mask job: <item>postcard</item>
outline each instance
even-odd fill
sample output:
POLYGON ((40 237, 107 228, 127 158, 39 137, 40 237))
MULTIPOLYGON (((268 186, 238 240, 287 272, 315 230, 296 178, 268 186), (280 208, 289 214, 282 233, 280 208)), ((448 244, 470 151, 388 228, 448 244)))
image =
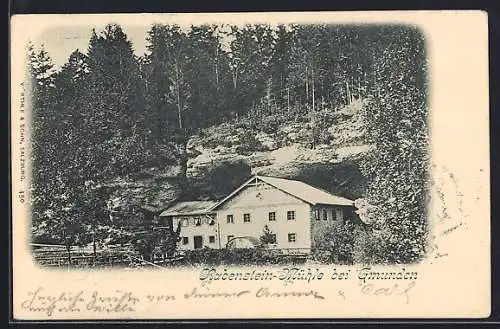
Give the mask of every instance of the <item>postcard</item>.
POLYGON ((145 319, 168 320, 250 319, 483 318, 490 315, 490 191, 488 79, 488 14, 480 11, 353 12, 42 15, 16 15, 11 18, 11 80, 12 276, 13 318, 17 320, 58 320, 145 319))

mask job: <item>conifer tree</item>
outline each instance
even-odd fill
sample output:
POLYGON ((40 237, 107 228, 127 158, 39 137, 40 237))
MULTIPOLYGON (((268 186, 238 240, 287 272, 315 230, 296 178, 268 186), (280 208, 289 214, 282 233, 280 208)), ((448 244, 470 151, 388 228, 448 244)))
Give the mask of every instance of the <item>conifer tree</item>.
POLYGON ((426 203, 429 157, 428 152, 427 93, 424 39, 416 28, 400 27, 385 31, 381 40, 381 52, 374 67, 375 74, 380 77, 374 89, 374 95, 370 96, 366 110, 366 140, 375 147, 366 159, 362 169, 369 181, 367 193, 367 200, 370 205, 368 216, 377 220, 374 225, 380 244, 384 244, 385 258, 388 263, 414 263, 422 259, 425 254, 426 240, 428 232, 427 223, 426 203))
POLYGON ((94 30, 90 41, 87 58, 89 72, 84 96, 86 105, 84 113, 88 139, 86 159, 88 167, 89 179, 93 176, 111 177, 117 174, 138 171, 145 163, 145 147, 147 135, 142 81, 138 79, 139 75, 139 66, 138 59, 134 56, 132 45, 119 25, 111 24, 106 26, 103 32, 99 36, 94 30))

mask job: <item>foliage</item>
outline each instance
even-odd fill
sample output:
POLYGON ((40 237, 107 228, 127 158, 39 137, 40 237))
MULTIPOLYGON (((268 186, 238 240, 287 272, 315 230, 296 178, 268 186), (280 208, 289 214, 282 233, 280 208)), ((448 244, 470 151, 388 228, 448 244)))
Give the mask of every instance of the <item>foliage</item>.
POLYGON ((175 230, 165 229, 155 229, 151 225, 148 230, 139 232, 135 234, 131 241, 135 250, 147 260, 153 261, 155 257, 168 256, 168 257, 173 256, 177 249, 181 228, 180 223, 175 230))
POLYGON ((253 134, 249 133, 244 133, 239 135, 239 144, 236 149, 237 154, 248 155, 257 151, 265 151, 266 149, 265 147, 253 134))
POLYGON ((347 220, 344 224, 335 223, 331 224, 324 228, 321 233, 314 237, 316 246, 318 250, 315 251, 315 258, 323 262, 338 264, 352 264, 354 260, 353 251, 354 253, 354 241, 357 231, 353 223, 347 220))
POLYGON ((377 92, 369 98, 366 114, 367 127, 366 132, 366 140, 374 146, 374 150, 363 164, 363 172, 370 181, 367 192, 367 201, 371 206, 372 212, 370 216, 377 219, 376 225, 383 231, 382 236, 387 247, 386 260, 390 263, 414 263, 422 259, 425 253, 427 230, 426 207, 425 202, 427 191, 428 142, 426 70, 423 35, 415 28, 399 27, 384 36, 392 41, 385 42, 382 54, 374 68, 374 73, 381 77, 377 82, 377 92))
POLYGON ((185 263, 194 265, 198 264, 221 265, 248 265, 252 264, 257 265, 262 265, 285 264, 295 261, 293 257, 289 258, 284 256, 279 250, 274 250, 258 248, 238 249, 217 249, 205 248, 203 249, 186 251, 184 255, 185 263))
POLYGON ((148 137, 145 129, 139 129, 145 125, 143 113, 137 105, 141 103, 141 82, 137 78, 139 68, 130 43, 118 25, 108 25, 100 36, 93 31, 87 56, 76 50, 70 56, 67 63, 57 72, 51 72, 50 59, 43 49, 37 54, 33 47, 28 49, 29 65, 32 81, 29 92, 34 95, 32 104, 33 116, 33 185, 32 194, 34 237, 39 240, 47 240, 68 245, 88 243, 95 230, 96 224, 108 224, 109 215, 106 211, 106 200, 109 196, 109 191, 97 189, 106 178, 140 169, 150 157, 145 156, 157 151, 154 147, 144 148, 148 137))
POLYGON ((389 264, 387 255, 389 247, 387 243, 389 237, 383 236, 388 233, 385 231, 360 229, 356 231, 354 235, 353 252, 353 259, 355 264, 365 264, 369 265, 374 264, 389 264))
POLYGON ((313 122, 311 127, 310 132, 308 135, 308 140, 312 148, 314 148, 319 145, 322 144, 329 144, 329 143, 332 139, 332 137, 328 131, 326 126, 318 122, 313 122))
POLYGON ((264 245, 272 244, 276 243, 274 234, 273 233, 268 226, 269 225, 265 225, 261 236, 259 238, 260 242, 264 245))
POLYGON ((316 240, 319 248, 313 252, 313 259, 317 260, 324 263, 343 264, 365 264, 369 265, 376 264, 389 264, 387 256, 390 247, 387 243, 387 236, 383 236, 388 232, 378 230, 374 230, 347 222, 343 225, 332 225, 325 229, 322 235, 318 236, 316 240))
POLYGON ((281 125, 287 121, 283 121, 283 115, 274 115, 270 114, 272 115, 267 115, 262 119, 261 123, 261 127, 260 129, 264 132, 269 134, 276 133, 276 132, 281 125))

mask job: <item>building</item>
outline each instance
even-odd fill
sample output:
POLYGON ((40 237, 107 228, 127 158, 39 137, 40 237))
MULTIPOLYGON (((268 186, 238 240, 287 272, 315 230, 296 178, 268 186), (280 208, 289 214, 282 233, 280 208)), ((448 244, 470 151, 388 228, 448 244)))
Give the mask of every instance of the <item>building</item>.
POLYGON ((216 201, 190 201, 188 202, 180 202, 175 204, 160 214, 161 222, 165 223, 174 230, 180 225, 181 226, 179 246, 179 250, 188 250, 199 249, 204 247, 217 248, 221 248, 218 244, 218 239, 216 239, 216 213, 210 210, 216 205, 216 201))
POLYGON ((216 248, 225 248, 229 242, 235 239, 246 239, 254 241, 261 236, 266 225, 270 229, 275 248, 289 251, 308 252, 317 245, 317 237, 321 236, 321 232, 332 225, 337 225, 347 220, 356 220, 354 201, 342 197, 336 196, 300 181, 264 176, 254 176, 245 182, 226 197, 218 202, 209 201, 181 202, 163 212, 161 216, 172 218, 173 227, 182 220, 180 250, 196 249, 205 247, 216 248))

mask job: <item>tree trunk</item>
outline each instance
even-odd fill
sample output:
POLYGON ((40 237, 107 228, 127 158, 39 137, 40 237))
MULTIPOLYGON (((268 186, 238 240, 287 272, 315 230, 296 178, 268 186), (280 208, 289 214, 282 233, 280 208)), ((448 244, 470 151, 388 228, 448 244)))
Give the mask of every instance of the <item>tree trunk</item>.
POLYGON ((312 67, 311 71, 312 85, 312 107, 313 113, 315 110, 315 92, 314 75, 314 71, 312 67))
POLYGON ((309 86, 308 81, 308 68, 306 65, 306 70, 305 74, 306 72, 305 81, 305 92, 306 90, 305 103, 307 107, 308 101, 309 86))
POLYGON ((176 71, 176 75, 177 95, 177 100, 178 116, 178 120, 179 128, 182 129, 182 117, 180 99, 180 86, 179 69, 178 64, 176 61, 175 67, 176 71))
POLYGON ((349 83, 347 79, 346 82, 346 105, 349 105, 350 104, 350 100, 351 96, 350 97, 349 83))
POLYGON ((351 76, 351 83, 350 85, 352 86, 352 90, 350 94, 350 103, 352 103, 354 99, 354 95, 356 87, 355 85, 355 81, 353 76, 351 76))
POLYGON ((359 78, 358 81, 358 99, 359 99, 363 98, 361 96, 361 78, 359 78))
POLYGON ((216 84, 216 88, 217 94, 219 91, 219 81, 218 64, 218 45, 216 49, 215 66, 216 84))
POLYGON ((267 102, 267 106, 269 112, 271 105, 271 97, 272 81, 270 78, 267 83, 266 94, 267 102))
POLYGON ((235 69, 232 75, 233 81, 233 87, 235 91, 237 88, 237 69, 235 69))
POLYGON ((289 87, 287 87, 287 111, 290 111, 290 94, 289 87))
POLYGON ((283 74, 284 73, 280 72, 280 96, 279 100, 280 106, 281 107, 283 103, 283 74))
POLYGON ((180 150, 180 161, 181 173, 181 177, 185 179, 187 178, 187 163, 188 159, 187 154, 187 139, 186 137, 184 141, 182 141, 182 142, 180 150))
POLYGON ((96 247, 95 232, 93 232, 93 264, 95 267, 96 263, 96 258, 97 254, 96 251, 96 247))
POLYGON ((71 244, 67 242, 66 244, 67 256, 68 262, 68 266, 71 266, 71 260, 72 262, 71 255, 71 244))

